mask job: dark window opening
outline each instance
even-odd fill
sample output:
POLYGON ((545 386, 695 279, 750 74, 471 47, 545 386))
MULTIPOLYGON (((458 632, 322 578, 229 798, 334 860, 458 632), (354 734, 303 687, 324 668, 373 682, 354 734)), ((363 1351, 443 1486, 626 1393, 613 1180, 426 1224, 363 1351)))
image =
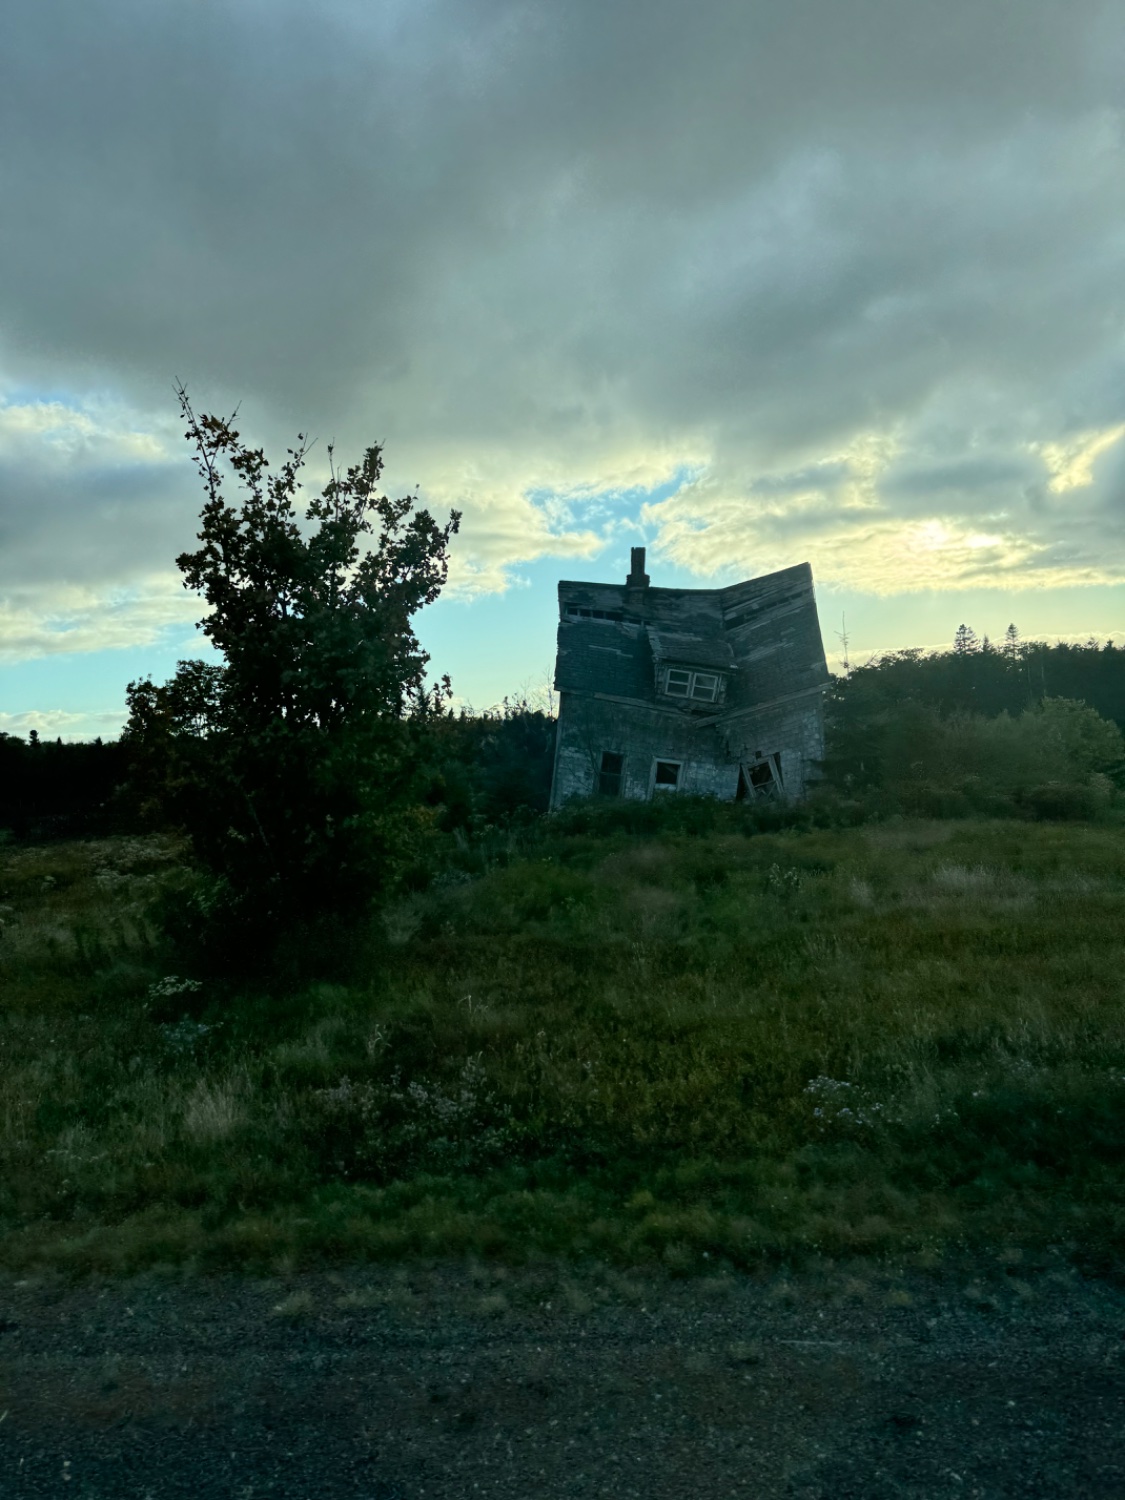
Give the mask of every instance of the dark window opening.
POLYGON ((623 769, 623 754, 606 751, 602 753, 598 789, 601 796, 616 797, 620 795, 623 769))
POLYGON ((654 773, 654 791, 675 791, 679 785, 681 766, 678 762, 657 760, 655 764, 654 773))
POLYGON ((593 609, 574 605, 566 605, 565 610, 566 615, 573 618, 592 619, 617 623, 623 622, 626 618, 625 614, 621 611, 593 609))

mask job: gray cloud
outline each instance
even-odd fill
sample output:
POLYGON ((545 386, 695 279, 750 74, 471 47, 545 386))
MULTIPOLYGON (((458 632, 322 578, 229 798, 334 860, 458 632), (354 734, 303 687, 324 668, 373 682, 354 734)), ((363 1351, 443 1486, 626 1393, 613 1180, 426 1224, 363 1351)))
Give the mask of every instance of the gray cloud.
POLYGON ((0 68, 0 368, 9 408, 29 408, 47 392, 92 417, 100 435, 62 453, 0 424, 0 588, 109 587, 164 570, 193 531, 192 477, 177 454, 171 383, 183 377, 202 406, 242 403, 247 432, 277 445, 302 428, 347 448, 384 439, 393 483, 467 510, 458 572, 463 587, 501 587, 508 565, 546 553, 589 554, 598 540, 527 497, 530 491, 649 484, 687 467, 707 477, 650 517, 656 543, 702 572, 810 556, 818 572, 883 589, 904 576, 893 555, 935 517, 961 542, 925 542, 929 582, 1125 575, 1117 452, 1110 447, 1060 505, 1043 452, 1121 422, 1125 227, 1121 79, 1125 74, 1125 22, 1118 6, 1038 0, 790 0, 618 0, 369 3, 233 0, 167 8, 137 1, 22 0, 8 17, 0 68), (159 452, 137 452, 132 431, 150 433, 159 452))

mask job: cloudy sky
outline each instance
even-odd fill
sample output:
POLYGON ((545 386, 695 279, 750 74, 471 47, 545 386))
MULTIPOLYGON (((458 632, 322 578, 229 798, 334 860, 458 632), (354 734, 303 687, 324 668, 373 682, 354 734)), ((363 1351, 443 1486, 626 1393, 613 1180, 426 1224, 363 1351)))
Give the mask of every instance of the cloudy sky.
POLYGON ((172 559, 193 540, 201 497, 177 415, 173 384, 182 379, 200 410, 239 408, 242 433, 279 453, 300 429, 349 458, 375 439, 386 445, 388 488, 465 514, 446 596, 420 622, 435 665, 477 707, 543 679, 552 659, 556 579, 623 577, 630 545, 646 542, 653 582, 707 586, 810 560, 830 653, 846 616, 853 658, 893 646, 945 644, 962 619, 995 637, 1013 620, 1027 637, 1125 634, 1125 7, 1093 0, 346 0, 104 0, 7 0, 0 49, 0 730, 116 734, 127 681, 198 650, 199 602, 181 588, 172 559))

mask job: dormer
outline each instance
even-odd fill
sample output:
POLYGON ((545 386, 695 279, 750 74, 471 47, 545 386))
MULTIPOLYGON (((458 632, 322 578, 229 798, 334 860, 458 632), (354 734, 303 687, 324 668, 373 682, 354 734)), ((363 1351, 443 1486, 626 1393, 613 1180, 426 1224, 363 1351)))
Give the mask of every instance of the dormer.
POLYGON ((663 698, 687 705, 702 707, 721 704, 725 698, 727 677, 725 673, 711 668, 701 668, 682 663, 665 663, 661 664, 659 671, 658 690, 663 698))

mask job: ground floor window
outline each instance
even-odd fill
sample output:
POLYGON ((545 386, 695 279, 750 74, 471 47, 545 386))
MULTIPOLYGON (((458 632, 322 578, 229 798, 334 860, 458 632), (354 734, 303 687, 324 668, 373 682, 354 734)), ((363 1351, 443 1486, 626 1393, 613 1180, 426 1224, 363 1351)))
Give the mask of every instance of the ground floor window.
POLYGON ((676 761, 659 759, 654 762, 652 786, 653 793, 674 791, 679 788, 682 768, 682 763, 676 761))
POLYGON ((766 756, 759 755, 753 762, 745 763, 740 766, 737 799, 742 800, 748 797, 769 799, 781 795, 783 786, 780 751, 766 756))
POLYGON ((618 797, 621 793, 624 754, 607 751, 602 751, 598 787, 599 794, 603 796, 618 797))

